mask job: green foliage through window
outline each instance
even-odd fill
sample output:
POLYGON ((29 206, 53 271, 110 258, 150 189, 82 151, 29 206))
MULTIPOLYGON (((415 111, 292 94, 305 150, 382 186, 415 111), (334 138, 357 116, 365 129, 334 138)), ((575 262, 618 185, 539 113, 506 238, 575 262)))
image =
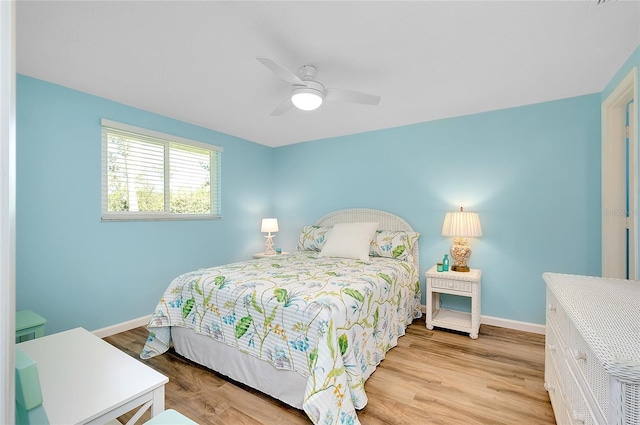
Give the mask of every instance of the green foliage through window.
POLYGON ((103 120, 102 138, 103 148, 103 219, 172 218, 180 216, 220 217, 220 169, 221 149, 215 146, 178 138, 103 120))

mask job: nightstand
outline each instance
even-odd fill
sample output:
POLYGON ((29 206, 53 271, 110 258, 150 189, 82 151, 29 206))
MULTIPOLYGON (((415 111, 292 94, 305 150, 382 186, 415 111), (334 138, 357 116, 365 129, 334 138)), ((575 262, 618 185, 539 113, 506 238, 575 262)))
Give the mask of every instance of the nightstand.
POLYGON ((30 310, 16 311, 15 320, 16 342, 20 342, 24 340, 30 339, 30 337, 37 338, 44 336, 44 327, 47 321, 36 313, 30 310))
POLYGON ((264 258, 275 257, 281 255, 287 254, 290 252, 283 252, 280 254, 271 254, 271 255, 263 253, 259 253, 253 254, 253 258, 255 259, 264 258))
POLYGON ((481 269, 472 269, 468 272, 456 272, 452 271, 438 272, 435 265, 426 274, 426 284, 427 288, 426 327, 431 330, 435 327, 439 327, 469 333, 472 339, 476 339, 479 333, 480 319, 481 269), (439 297, 441 293, 471 298, 471 313, 457 311, 440 308, 439 297))

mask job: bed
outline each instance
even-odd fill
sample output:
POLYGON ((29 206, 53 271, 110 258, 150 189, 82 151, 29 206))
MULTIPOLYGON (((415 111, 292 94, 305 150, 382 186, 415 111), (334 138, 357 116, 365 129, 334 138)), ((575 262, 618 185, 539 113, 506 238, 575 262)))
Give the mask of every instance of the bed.
POLYGON ((297 252, 193 271, 182 275, 173 280, 158 303, 148 326, 150 335, 140 356, 145 359, 164 353, 172 345, 178 354, 305 411, 314 424, 359 423, 356 411, 366 406, 365 382, 412 321, 421 316, 420 302, 418 233, 403 219, 391 213, 370 209, 348 209, 327 214, 312 225, 304 226, 299 237, 297 252), (363 258, 362 240, 366 242, 366 253, 363 258))

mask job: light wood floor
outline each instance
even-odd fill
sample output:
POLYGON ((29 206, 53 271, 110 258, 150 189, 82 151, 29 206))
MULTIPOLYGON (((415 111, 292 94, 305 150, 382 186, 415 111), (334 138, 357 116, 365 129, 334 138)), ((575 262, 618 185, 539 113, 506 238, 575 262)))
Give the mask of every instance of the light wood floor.
MULTIPOLYGON (((358 415, 362 425, 387 424, 506 424, 556 424, 548 396, 543 386, 544 368, 544 335, 535 334, 482 325, 479 338, 475 341, 465 335, 441 330, 428 331, 422 318, 411 325, 397 347, 388 352, 385 359, 366 383, 365 389, 369 399, 368 404, 358 415)), ((165 390, 166 408, 173 408, 201 424, 311 424, 304 412, 290 407, 272 398, 187 361, 172 351, 144 362, 170 378, 165 390)), ((144 326, 106 338, 108 342, 137 359, 148 334, 144 326)), ((140 422, 149 418, 147 412, 140 422)))

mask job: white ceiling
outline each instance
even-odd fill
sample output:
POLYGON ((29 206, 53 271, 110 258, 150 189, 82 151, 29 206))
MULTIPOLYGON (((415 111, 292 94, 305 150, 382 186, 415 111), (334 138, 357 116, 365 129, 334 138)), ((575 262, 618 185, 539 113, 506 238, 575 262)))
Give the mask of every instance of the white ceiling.
POLYGON ((356 133, 600 92, 640 42, 640 1, 594 1, 412 1, 271 1, 19 1, 16 8, 17 72, 273 147, 356 133), (290 86, 256 60, 255 56, 268 56, 294 72, 305 63, 318 67, 317 79, 326 86, 361 91, 382 96, 379 106, 327 102, 317 111, 305 112, 294 109, 276 118, 269 113, 288 96, 290 86))

